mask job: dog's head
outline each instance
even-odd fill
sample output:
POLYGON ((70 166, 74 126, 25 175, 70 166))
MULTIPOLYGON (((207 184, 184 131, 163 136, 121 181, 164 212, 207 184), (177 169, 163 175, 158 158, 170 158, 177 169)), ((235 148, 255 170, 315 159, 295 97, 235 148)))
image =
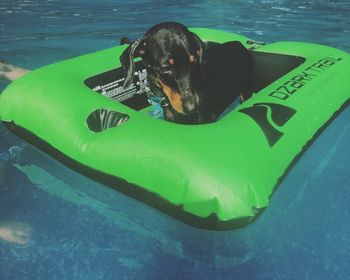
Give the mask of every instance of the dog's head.
POLYGON ((201 78, 201 66, 204 44, 197 35, 191 32, 184 26, 178 23, 169 22, 156 25, 149 30, 145 35, 143 39, 138 40, 131 44, 122 54, 120 58, 126 77, 124 83, 124 87, 130 86, 134 75, 134 64, 133 59, 136 57, 142 57, 147 67, 152 86, 157 89, 166 96, 173 110, 184 115, 192 114, 198 110, 199 100, 196 90, 201 78))

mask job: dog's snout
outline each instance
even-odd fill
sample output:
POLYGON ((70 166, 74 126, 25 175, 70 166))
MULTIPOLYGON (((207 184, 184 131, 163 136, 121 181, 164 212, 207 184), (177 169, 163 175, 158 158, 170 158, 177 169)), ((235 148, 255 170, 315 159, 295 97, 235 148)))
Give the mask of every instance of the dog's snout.
POLYGON ((182 101, 184 112, 187 114, 191 113, 197 110, 198 106, 197 101, 197 99, 193 93, 187 92, 185 96, 187 97, 183 98, 183 101, 182 101))
POLYGON ((189 102, 185 102, 184 105, 184 112, 187 113, 187 114, 195 111, 197 107, 195 103, 189 102))

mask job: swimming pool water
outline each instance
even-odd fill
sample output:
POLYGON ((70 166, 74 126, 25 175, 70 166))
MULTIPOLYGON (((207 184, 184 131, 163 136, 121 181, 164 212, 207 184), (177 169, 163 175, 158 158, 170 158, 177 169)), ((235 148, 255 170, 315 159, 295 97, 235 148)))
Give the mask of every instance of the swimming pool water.
MULTIPOLYGON (((0 240, 0 279, 284 279, 349 279, 350 247, 349 203, 350 197, 350 154, 348 146, 350 141, 350 108, 346 108, 327 128, 300 159, 273 195, 270 205, 255 223, 238 230, 223 232, 204 231, 186 225, 142 203, 77 174, 29 146, 23 151, 19 164, 11 165, 5 173, 7 182, 0 185, 0 226, 21 222, 33 229, 30 238, 24 246, 0 240)), ((350 1, 288 1, 276 0, 242 1, 215 0, 199 1, 113 1, 23 0, 19 1, 1 0, 0 5, 0 57, 27 68, 34 69, 54 62, 116 45, 122 35, 137 39, 153 24, 164 21, 179 21, 189 26, 208 27, 240 33, 256 40, 269 42, 287 40, 313 42, 333 46, 350 52, 350 1)), ((20 140, 0 128, 0 154, 12 146, 23 144, 20 140)), ((0 89, 4 88, 8 83, 0 81, 0 89)))

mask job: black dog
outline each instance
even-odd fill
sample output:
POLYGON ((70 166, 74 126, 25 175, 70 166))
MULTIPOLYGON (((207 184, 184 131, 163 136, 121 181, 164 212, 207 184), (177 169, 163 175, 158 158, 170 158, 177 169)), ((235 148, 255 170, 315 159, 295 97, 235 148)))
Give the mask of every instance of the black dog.
POLYGON ((242 101, 250 97, 251 93, 250 87, 253 79, 253 60, 247 49, 239 42, 230 42, 209 47, 195 34, 191 32, 182 24, 171 22, 155 25, 145 34, 144 38, 134 42, 123 52, 120 59, 126 75, 124 83, 124 87, 130 86, 134 73, 134 57, 141 57, 146 64, 149 77, 151 92, 156 95, 167 99, 166 105, 163 107, 165 119, 178 123, 207 123, 215 121, 222 112, 240 95, 242 101))

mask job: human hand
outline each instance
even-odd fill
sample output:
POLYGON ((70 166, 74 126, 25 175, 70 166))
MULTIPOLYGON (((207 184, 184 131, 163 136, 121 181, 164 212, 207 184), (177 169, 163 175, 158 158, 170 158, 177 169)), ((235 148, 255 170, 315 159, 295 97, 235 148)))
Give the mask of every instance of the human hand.
POLYGON ((8 222, 0 224, 0 239, 10 243, 14 243, 16 244, 23 245, 27 244, 30 240, 32 231, 32 227, 25 223, 19 222, 8 222))

